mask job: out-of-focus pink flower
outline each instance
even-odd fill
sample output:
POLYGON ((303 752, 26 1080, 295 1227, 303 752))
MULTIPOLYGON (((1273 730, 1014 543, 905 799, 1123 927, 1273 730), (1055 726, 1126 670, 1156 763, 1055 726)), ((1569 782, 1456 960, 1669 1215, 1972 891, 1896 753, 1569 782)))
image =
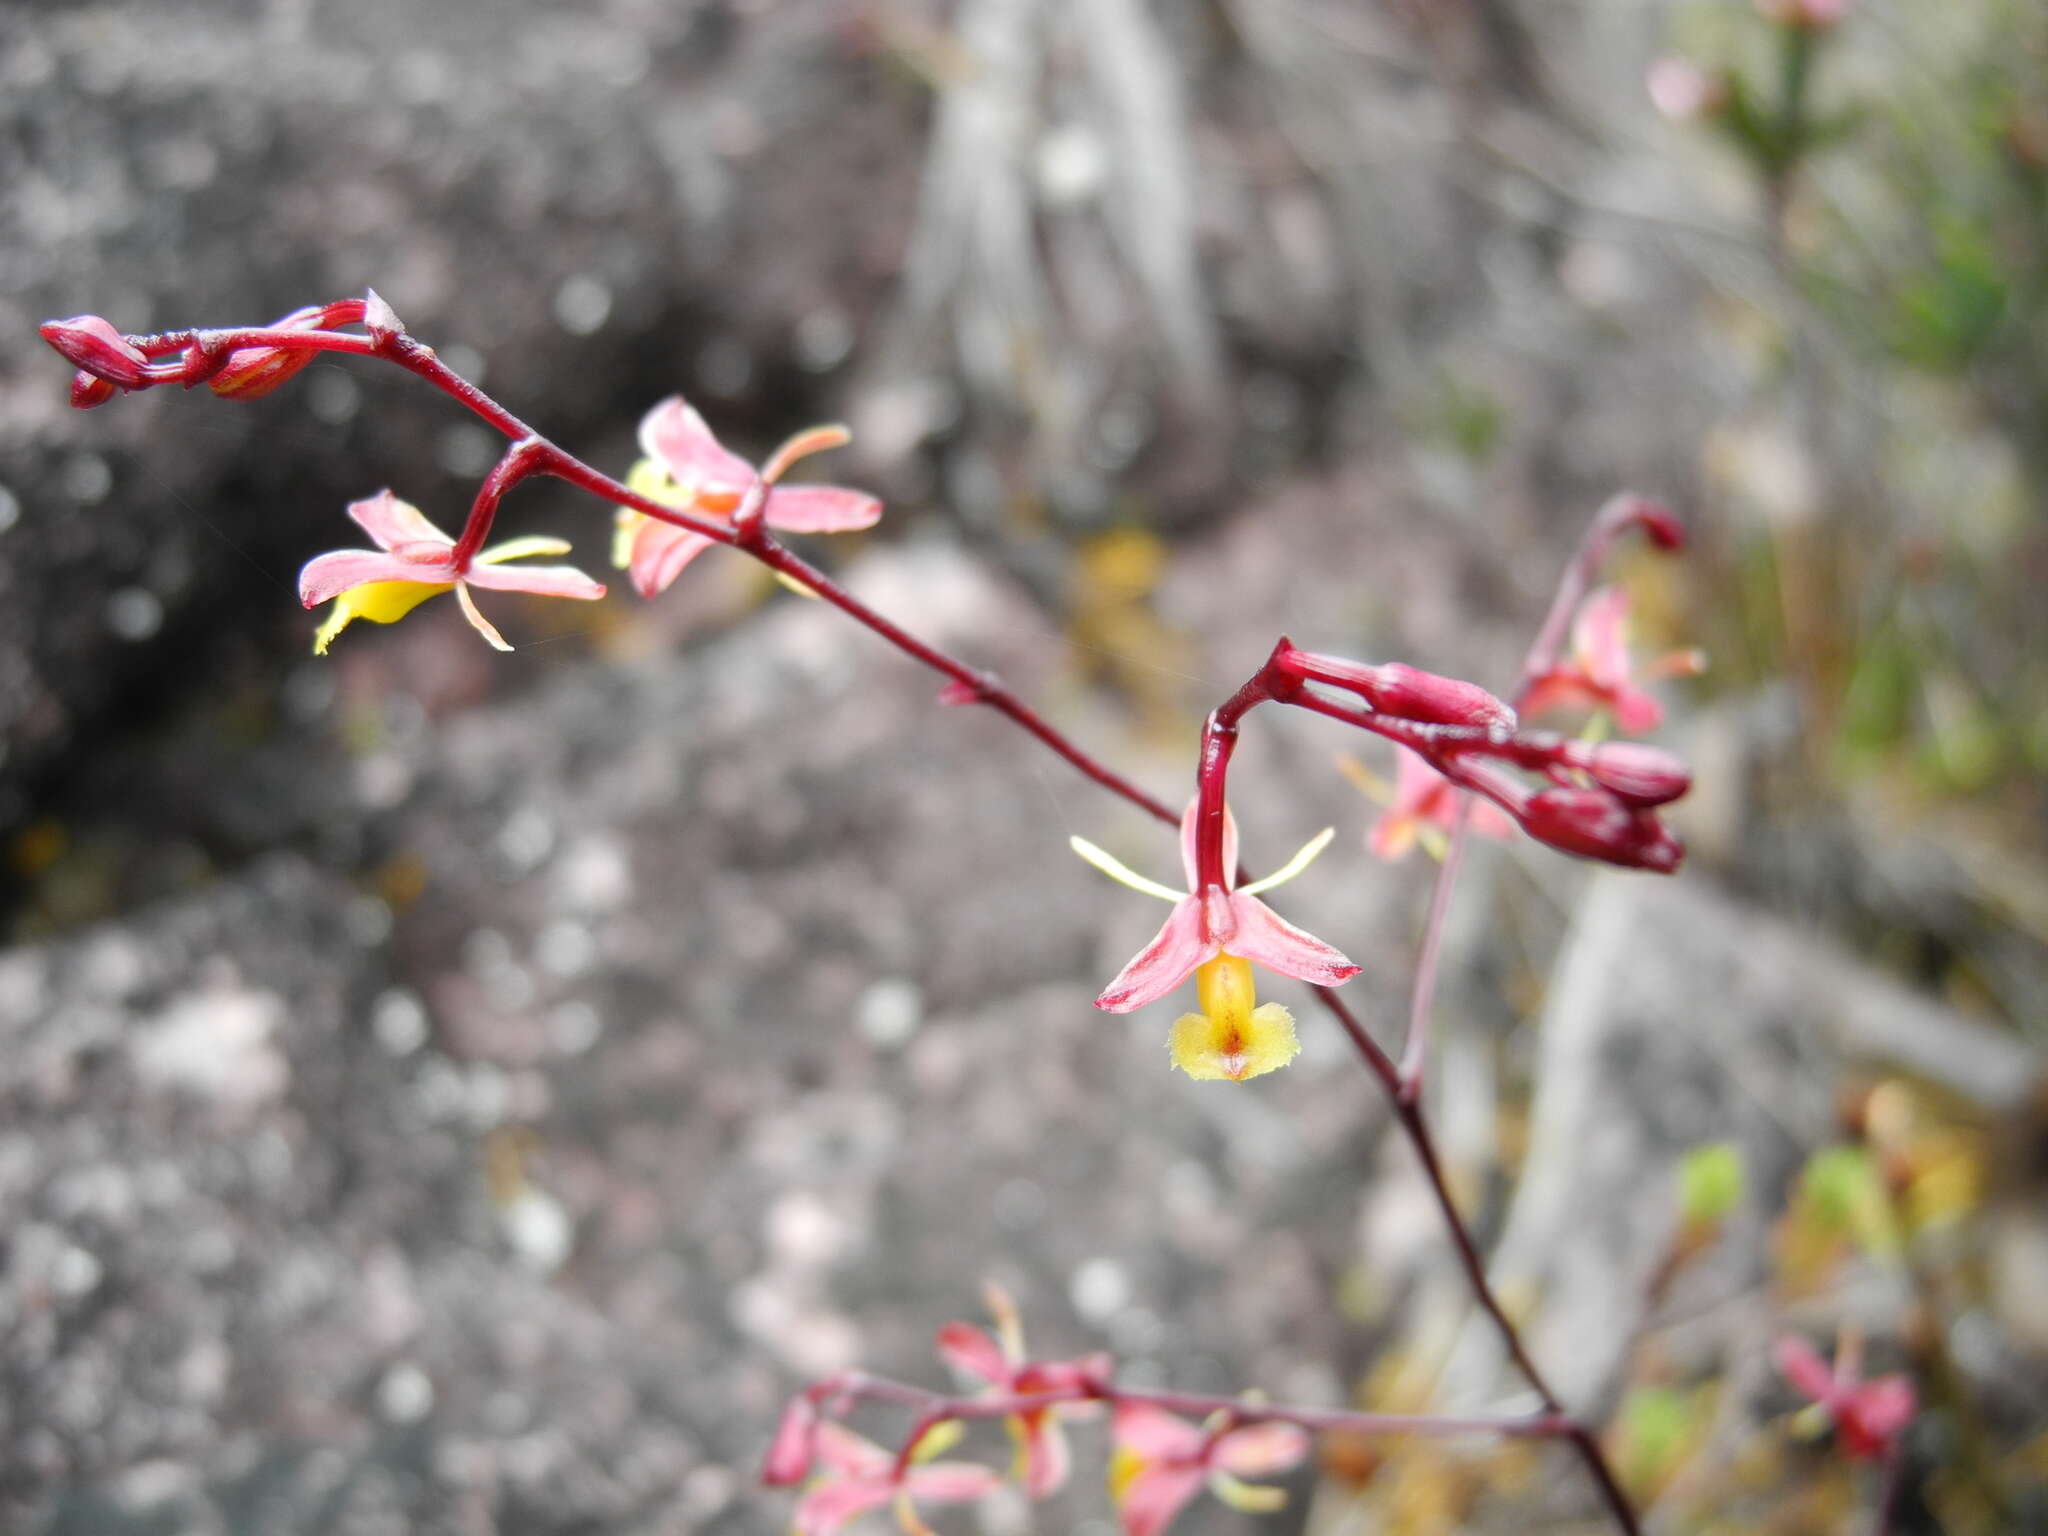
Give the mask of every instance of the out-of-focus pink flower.
POLYGON ((928 1455, 951 1441, 944 1425, 927 1434, 908 1462, 899 1469, 899 1456, 832 1421, 817 1424, 812 1438, 817 1460, 823 1464, 823 1475, 798 1503, 793 1525, 800 1536, 831 1536, 849 1521, 872 1510, 892 1505, 901 1527, 912 1536, 928 1536, 928 1529, 915 1510, 918 1503, 963 1503, 977 1501, 1002 1484, 994 1470, 972 1463, 927 1460, 928 1455))
POLYGON ((508 651, 512 648, 476 607, 470 586, 584 600, 602 598, 606 588, 580 571, 567 566, 507 567, 503 563, 530 556, 566 554, 572 547, 564 540, 539 536, 514 539, 458 561, 454 541, 409 504, 386 491, 348 506, 349 515, 371 536, 378 550, 338 550, 317 556, 300 571, 299 592, 306 608, 335 599, 335 607, 316 634, 314 652, 324 654, 334 637, 356 618, 391 624, 430 597, 454 589, 468 622, 495 648, 508 651))
MULTIPOLYGON (((1664 717, 1661 702, 1634 683, 1627 641, 1628 593, 1620 587, 1604 587, 1587 596, 1574 622, 1572 654, 1530 685, 1523 702, 1523 714, 1531 717, 1552 709, 1604 709, 1612 715, 1618 729, 1627 735, 1655 730, 1664 717)), ((1704 657, 1695 650, 1663 656, 1644 669, 1645 678, 1696 674, 1704 668, 1704 657)))
MULTIPOLYGON (((1391 803, 1368 831, 1367 849, 1382 859, 1400 860, 1420 841, 1434 857, 1442 857, 1446 837, 1456 819, 1458 791, 1419 754, 1397 743, 1397 779, 1391 803)), ((1513 822, 1492 804, 1476 799, 1469 816, 1473 832, 1493 838, 1505 838, 1513 832, 1513 822)))
MULTIPOLYGON (((769 527, 790 532, 839 532, 870 528, 882 514, 881 502, 865 493, 831 486, 779 485, 782 474, 801 457, 846 443, 848 436, 842 427, 812 428, 788 440, 759 471, 719 444, 700 414, 677 396, 658 404, 642 421, 638 437, 644 458, 634 465, 626 482, 629 488, 657 503, 705 517, 731 519, 758 478, 768 487, 762 516, 769 527)), ((713 540, 624 507, 618 512, 613 561, 628 572, 636 589, 647 598, 662 592, 713 540)))
MULTIPOLYGON (((1108 1354, 1098 1354, 1072 1361, 1032 1361, 1026 1357, 1018 1312, 1006 1292, 992 1283, 985 1288, 986 1300, 997 1325, 995 1336, 964 1322, 951 1322, 940 1329, 935 1343, 942 1358, 953 1368, 984 1383, 997 1394, 1022 1396, 1087 1388, 1106 1383, 1113 1365, 1108 1354)), ((1072 1462, 1059 1417, 1091 1413, 1099 1405, 1076 1402, 1045 1407, 1011 1417, 1006 1421, 1018 1448, 1016 1474, 1031 1498, 1044 1498, 1065 1484, 1072 1462)))
POLYGON ((1664 57, 1654 62, 1646 74, 1646 86, 1653 105, 1661 116, 1675 123, 1693 122, 1716 116, 1726 107, 1729 100, 1729 88, 1725 76, 1710 74, 1688 60, 1677 57, 1664 57))
POLYGON ((1127 1536, 1157 1536, 1204 1487, 1236 1509, 1263 1513, 1283 1506, 1285 1490, 1245 1483, 1242 1478, 1278 1475, 1296 1466, 1310 1450, 1310 1436, 1297 1425, 1270 1423, 1227 1428, 1197 1425, 1150 1404, 1119 1402, 1113 1417, 1114 1448, 1110 1474, 1112 1496, 1127 1536))
MULTIPOLYGON (((1298 1051, 1291 1014, 1280 1004, 1256 1005, 1251 963, 1317 985, 1336 986, 1360 970, 1332 946, 1287 923, 1256 897, 1302 871, 1334 835, 1328 828, 1277 872, 1241 889, 1213 885, 1191 892, 1178 891, 1137 875, 1100 848, 1079 837, 1070 840, 1076 852, 1117 881, 1175 904, 1164 926, 1097 998, 1098 1008, 1126 1013, 1166 995, 1193 974, 1197 977, 1200 1012, 1181 1016, 1170 1043, 1175 1064, 1197 1079, 1241 1081, 1285 1065, 1298 1051)), ((1184 866, 1190 887, 1199 881, 1195 830, 1197 804, 1191 803, 1180 825, 1184 866)), ((1237 863, 1237 831, 1226 811, 1221 857, 1227 882, 1237 863)))
POLYGON ((1834 27, 1845 18, 1851 7, 1851 0, 1756 0, 1756 9, 1766 19, 1779 25, 1806 31, 1821 31, 1834 27))
POLYGON ((1909 1378, 1898 1373, 1863 1382, 1845 1350, 1838 1349, 1836 1366, 1830 1367, 1804 1338, 1790 1334, 1776 1342, 1776 1362, 1787 1381, 1825 1413, 1834 1426, 1844 1453, 1857 1460, 1883 1460, 1890 1456, 1916 1411, 1916 1397, 1909 1378))

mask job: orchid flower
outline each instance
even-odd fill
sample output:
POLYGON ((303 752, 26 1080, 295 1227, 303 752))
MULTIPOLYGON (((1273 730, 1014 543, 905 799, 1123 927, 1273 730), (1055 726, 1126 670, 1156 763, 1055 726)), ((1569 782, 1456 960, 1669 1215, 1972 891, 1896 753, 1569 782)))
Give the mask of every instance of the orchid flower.
MULTIPOLYGON (((1106 1353, 1072 1361, 1034 1362, 1025 1356, 1021 1324, 1014 1303, 1004 1290, 990 1282, 984 1293, 996 1326, 995 1336, 964 1322, 948 1323, 937 1334, 938 1353, 954 1369, 986 1383, 997 1394, 1021 1396, 1072 1389, 1106 1381, 1112 1365, 1106 1353)), ((1045 1498, 1063 1486, 1070 1472, 1070 1454, 1059 1417, 1091 1412, 1097 1405, 1078 1402, 1048 1406, 1010 1417, 1005 1421, 1018 1449, 1014 1472, 1032 1499, 1045 1498)))
POLYGON ((539 536, 514 539, 458 561, 455 542, 415 508, 386 491, 348 506, 349 515, 371 536, 379 551, 341 550, 316 556, 300 572, 299 593, 308 609, 333 598, 335 606, 315 636, 314 653, 325 654, 334 637, 358 617, 382 624, 394 623, 426 599, 453 589, 468 621, 491 645, 504 652, 513 649, 475 606, 470 586, 586 600, 602 598, 606 587, 570 566, 502 568, 504 563, 530 556, 567 554, 571 547, 565 540, 539 536))
POLYGON ((960 1438, 962 1427, 956 1420, 936 1425, 922 1436, 906 1464, 891 1452, 830 1420, 815 1426, 815 1450, 827 1470, 799 1502, 793 1522, 798 1536, 831 1536, 852 1519, 883 1506, 892 1506, 902 1529, 911 1536, 929 1536, 929 1529, 916 1512, 916 1502, 961 1503, 979 1500, 1001 1485, 1002 1478, 990 1468, 971 1463, 931 1460, 960 1438))
MULTIPOLYGON (((1458 793, 1455 787, 1419 754, 1397 743, 1397 781, 1391 788, 1353 759, 1341 759, 1341 765, 1355 783, 1388 806, 1367 833, 1366 848, 1382 860, 1399 861, 1419 843, 1434 858, 1443 858, 1449 832, 1456 822, 1458 793)), ((1514 823, 1494 805, 1475 798, 1468 821, 1472 831, 1494 839, 1512 835, 1514 823)))
POLYGON ((1119 1511, 1126 1536, 1157 1536, 1204 1487, 1233 1508, 1250 1513, 1271 1512, 1285 1503, 1284 1489, 1248 1484, 1240 1479, 1278 1474, 1296 1466, 1308 1453, 1311 1437, 1298 1426, 1281 1423, 1254 1424, 1226 1430, 1214 1420, 1202 1427, 1147 1403, 1119 1402, 1113 1418, 1115 1447, 1110 1468, 1111 1496, 1119 1511))
MULTIPOLYGON (((1529 717, 1554 708, 1604 709, 1612 714, 1617 728, 1626 735, 1654 731, 1664 718, 1661 702, 1634 684, 1627 640, 1628 595, 1625 589, 1610 586, 1596 590, 1583 602, 1573 625, 1572 656, 1532 682, 1523 700, 1522 713, 1529 717)), ((1670 653, 1644 668, 1644 678, 1697 675, 1706 665, 1701 652, 1692 650, 1670 653)))
MULTIPOLYGON (((1170 1043, 1174 1064, 1194 1079, 1241 1081, 1285 1066, 1299 1050, 1290 1012, 1281 1004, 1256 1005, 1252 961, 1285 976, 1324 986, 1337 985, 1360 970, 1331 946, 1284 921, 1256 897, 1300 873, 1327 844, 1335 832, 1326 828, 1277 872, 1239 890, 1212 885, 1197 892, 1180 892, 1138 875, 1086 839, 1071 838, 1073 851, 1122 884, 1175 903, 1165 925, 1096 999, 1098 1008, 1126 1013, 1164 996, 1192 974, 1196 976, 1199 1013, 1185 1014, 1175 1023, 1170 1043)), ((1184 865, 1190 887, 1197 884, 1196 804, 1191 803, 1180 824, 1184 865)), ((1229 882, 1237 865, 1237 830, 1225 811, 1221 865, 1229 882)))
POLYGON ((1899 1373, 1861 1382, 1853 1347, 1838 1347, 1836 1364, 1830 1367, 1804 1338, 1792 1334, 1779 1340, 1774 1351, 1780 1371, 1812 1404, 1818 1415, 1834 1425, 1843 1451, 1854 1460, 1882 1460, 1890 1455, 1916 1411, 1916 1397, 1909 1378, 1899 1373))
MULTIPOLYGON (((768 489, 762 516, 769 527, 792 532, 839 532, 868 528, 880 520, 882 503, 865 493, 829 486, 780 486, 780 477, 801 457, 845 444, 850 437, 842 427, 815 427, 788 440, 759 471, 721 445, 697 411, 676 396, 650 410, 638 429, 643 458, 633 466, 625 482, 631 490, 659 504, 703 516, 731 519, 758 478, 768 489)), ((640 594, 651 598, 667 588, 690 562, 715 541, 704 535, 666 523, 625 507, 617 512, 613 563, 627 571, 640 594)))

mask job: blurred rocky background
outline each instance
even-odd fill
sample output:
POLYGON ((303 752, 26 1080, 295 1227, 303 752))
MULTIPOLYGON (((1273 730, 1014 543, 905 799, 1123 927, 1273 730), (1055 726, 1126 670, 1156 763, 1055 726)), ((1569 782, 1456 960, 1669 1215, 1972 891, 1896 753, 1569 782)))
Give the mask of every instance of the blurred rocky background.
MULTIPOLYGON (((888 499, 878 533, 818 551, 887 613, 1009 676, 1076 735, 1168 797, 1183 792, 1197 723, 1277 636, 1507 684, 1583 520, 1621 486, 1666 495, 1697 533, 1684 560, 1623 556, 1642 646, 1705 645, 1714 672, 1663 692, 1700 785, 1680 816, 1695 856, 1676 882, 1593 873, 1522 846, 1480 849, 1453 914, 1435 1106, 1458 1185, 1562 1390, 1596 1418, 1661 1530, 1847 1531, 1875 1494, 1868 1471, 1793 1433, 1770 1342, 1849 1330, 1918 1388, 1898 1529, 2013 1531, 2048 1522, 2048 1098, 2048 607, 2048 22, 2028 0, 1862 0, 1809 58, 1800 153, 1730 126, 1729 79, 1778 89, 1785 37, 1746 0, 967 0, 399 4, 397 0, 155 0, 0 11, 0 324, 0 883, 0 1528, 45 1534, 774 1531, 788 1515, 751 1474, 781 1396, 841 1364, 940 1381, 928 1337, 1002 1279, 1044 1350, 1115 1349, 1130 1380, 1389 1408, 1518 1406, 1370 1082, 1307 1006, 1300 1063, 1235 1091, 1168 1074, 1164 1014, 1109 1019, 1087 1004, 1160 914, 1070 859, 1073 831, 1166 878, 1170 842, 876 642, 714 553, 656 604, 491 604, 517 653, 494 656, 441 604, 310 659, 297 565, 355 537, 343 505, 386 485, 452 525, 500 445, 446 402, 397 372, 324 364, 254 404, 160 391, 77 414, 37 321, 92 310, 126 330, 259 321, 375 284, 416 332, 554 438, 617 473, 645 408, 680 390, 745 450, 835 416, 857 431, 831 473, 888 499), (1734 1148, 1740 1193, 1702 1237, 1686 1217, 1702 1146, 1734 1148)), ((1259 717, 1237 782, 1253 866, 1334 822, 1340 843, 1280 904, 1366 965, 1351 994, 1383 1039, 1398 1029, 1430 869, 1364 854, 1373 806, 1336 759, 1392 765, 1328 727, 1259 717)), ((1593 1529, 1571 1461, 1540 1450, 1333 1444, 1271 1530, 1593 1529)), ((1109 1531, 1098 1448, 1060 1504, 954 1513, 946 1529, 1109 1531)), ((504 514, 602 563, 603 511, 534 484, 504 514)))

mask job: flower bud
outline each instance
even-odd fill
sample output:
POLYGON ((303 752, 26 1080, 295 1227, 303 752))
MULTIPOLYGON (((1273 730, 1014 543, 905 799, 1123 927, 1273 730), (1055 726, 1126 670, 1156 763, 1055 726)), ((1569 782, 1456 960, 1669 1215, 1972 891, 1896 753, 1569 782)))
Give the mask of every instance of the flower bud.
POLYGON ((84 373, 115 386, 132 389, 146 382, 148 358, 102 317, 83 314, 66 320, 45 321, 38 331, 49 344, 84 373))
POLYGON ((248 348, 235 351, 224 366, 207 381, 209 389, 217 396, 230 399, 255 399, 269 394, 294 376, 314 359, 312 350, 293 350, 281 348, 248 348))
POLYGON ((1625 742, 1607 742, 1589 748, 1577 764, 1598 784, 1628 804, 1642 808, 1662 805, 1683 796, 1692 785, 1688 766, 1673 754, 1657 747, 1625 742))
POLYGON ((116 386, 89 373, 81 371, 74 374, 70 394, 70 403, 76 409, 91 409, 108 402, 117 393, 116 386))
POLYGON ((1376 687, 1371 699, 1375 709, 1407 719, 1432 724, 1513 729, 1516 723, 1515 711, 1499 698, 1475 684, 1418 670, 1398 662, 1366 669, 1376 687))
POLYGON ((1521 824, 1530 835, 1562 851, 1622 866, 1668 873, 1676 869, 1683 860, 1683 844, 1651 811, 1635 809, 1603 789, 1551 788, 1532 794, 1521 812, 1521 824))

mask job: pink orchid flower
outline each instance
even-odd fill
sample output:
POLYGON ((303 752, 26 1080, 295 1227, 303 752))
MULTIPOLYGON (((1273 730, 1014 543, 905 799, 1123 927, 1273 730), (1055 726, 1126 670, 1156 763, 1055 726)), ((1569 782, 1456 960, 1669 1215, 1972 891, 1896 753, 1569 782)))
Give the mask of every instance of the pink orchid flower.
POLYGON ((916 1503, 966 1503, 980 1499, 1001 1485, 1002 1479, 991 1469, 971 1463, 929 1460, 953 1442, 961 1431, 957 1422, 936 1426, 922 1437, 908 1464, 899 1468, 899 1456, 829 1420, 815 1426, 814 1446, 825 1475, 800 1499, 793 1522, 798 1536, 830 1536, 859 1515, 891 1505, 903 1530, 913 1536, 929 1536, 929 1529, 916 1512, 916 1503))
MULTIPOLYGON (((658 404, 642 421, 638 438, 645 457, 632 468, 626 483, 630 489, 664 506, 730 520, 757 479, 769 487, 762 516, 769 527, 790 532, 842 532, 872 527, 881 517, 881 502, 865 493, 829 486, 780 486, 781 476, 801 457, 846 443, 850 438, 842 427, 818 427, 797 435, 784 444, 759 471, 719 444, 700 414, 677 396, 658 404)), ((624 507, 618 512, 613 561, 628 571, 637 591, 649 598, 665 590, 691 561, 715 541, 624 507)))
POLYGON ((602 598, 606 587, 570 566, 502 568, 504 563, 529 556, 566 554, 572 547, 564 540, 539 536, 514 539, 458 561, 455 542, 412 506, 386 491, 348 506, 349 515, 373 538, 379 551, 345 550, 318 555, 301 570, 298 592, 307 608, 334 599, 335 607, 315 636, 315 654, 324 654, 335 636, 357 617, 388 625, 428 598, 453 589, 469 623, 501 652, 513 649, 477 608, 469 590, 471 586, 585 600, 602 598))
MULTIPOLYGON (((1367 837, 1367 848, 1376 856, 1389 861, 1401 860, 1420 842, 1434 858, 1442 858, 1457 811, 1457 789, 1417 752, 1397 744, 1397 780, 1388 809, 1375 821, 1367 837)), ((1515 824, 1495 806, 1476 799, 1469 816, 1472 831, 1497 840, 1511 836, 1515 824)))
POLYGON ((1147 1403, 1118 1403, 1113 1420, 1115 1445, 1110 1470, 1111 1492, 1127 1536, 1157 1536, 1204 1487, 1232 1507, 1245 1512, 1269 1512, 1285 1505, 1284 1489, 1248 1484, 1240 1479, 1279 1474, 1297 1466, 1310 1450, 1310 1436, 1298 1426, 1274 1422, 1226 1429, 1195 1424, 1147 1403))
POLYGON ((1916 1412, 1916 1397, 1909 1378, 1899 1373, 1861 1382, 1852 1348, 1838 1348, 1836 1364, 1831 1368, 1804 1338, 1794 1335, 1779 1339, 1775 1349, 1776 1362, 1787 1380, 1834 1424, 1843 1451, 1854 1460, 1883 1460, 1889 1456, 1916 1412))
MULTIPOLYGON (((1193 973, 1197 980, 1199 1013, 1184 1015, 1175 1024, 1171 1042, 1174 1064, 1196 1079, 1240 1081, 1284 1066, 1298 1051, 1291 1014, 1280 1004, 1256 1005, 1252 961, 1278 973, 1319 985, 1337 985, 1361 969, 1331 946, 1284 921, 1256 897, 1299 873, 1330 842, 1334 829, 1326 829, 1277 872, 1241 889, 1213 886, 1194 892, 1180 892, 1138 875, 1084 838, 1070 839, 1075 852, 1120 882, 1175 904, 1164 926, 1097 998, 1098 1008, 1126 1013, 1165 996, 1193 973)), ((1181 823, 1182 859, 1191 888, 1199 879, 1195 845, 1196 805, 1191 803, 1181 823)), ((1226 811, 1221 861, 1228 881, 1237 865, 1237 830, 1226 811)))
MULTIPOLYGON (((1019 1316, 1008 1294, 992 1283, 985 1287, 986 1300, 997 1325, 995 1336, 964 1322, 951 1322, 940 1329, 936 1341, 939 1354, 953 1368, 984 1383, 997 1394, 1021 1396, 1089 1387, 1107 1381, 1112 1365, 1109 1355, 1099 1354, 1073 1361, 1039 1362, 1026 1358, 1019 1316)), ((1098 1405, 1074 1401, 1011 1416, 1006 1422, 1017 1447, 1016 1475, 1032 1499, 1044 1498, 1063 1486, 1071 1469, 1070 1451, 1059 1418, 1090 1413, 1098 1405)))
MULTIPOLYGON (((1522 714, 1530 717, 1551 709, 1604 709, 1613 716, 1617 728, 1626 735, 1654 731, 1664 719, 1661 702, 1634 684, 1627 640, 1628 595, 1624 588, 1604 587, 1587 596, 1574 622, 1572 656, 1532 683, 1523 701, 1522 714)), ((1646 678, 1696 675, 1704 669, 1704 658, 1698 651, 1682 651, 1660 658, 1643 671, 1646 678)))

